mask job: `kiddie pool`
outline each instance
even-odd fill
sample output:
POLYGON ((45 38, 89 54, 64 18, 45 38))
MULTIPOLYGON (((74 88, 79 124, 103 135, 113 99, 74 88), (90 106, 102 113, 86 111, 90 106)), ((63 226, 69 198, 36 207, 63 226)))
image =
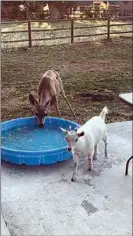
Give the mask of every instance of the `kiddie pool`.
POLYGON ((1 123, 1 133, 2 139, 1 154, 2 160, 17 164, 34 165, 39 165, 43 164, 45 165, 54 164, 54 163, 63 161, 71 158, 72 157, 72 153, 67 151, 67 144, 65 139, 65 135, 60 129, 60 127, 67 129, 68 129, 70 125, 73 130, 75 127, 79 127, 79 124, 76 123, 71 121, 59 118, 51 117, 49 117, 45 118, 44 125, 45 127, 41 129, 37 127, 37 118, 35 117, 29 117, 25 118, 19 118, 7 121, 1 123), (51 133, 48 132, 44 141, 46 141, 52 145, 53 140, 55 146, 45 146, 48 148, 44 148, 43 144, 41 150, 36 150, 36 144, 35 139, 33 144, 31 150, 26 150, 15 147, 16 144, 13 140, 13 147, 10 147, 10 142, 6 144, 3 141, 4 137, 3 137, 6 133, 10 134, 8 136, 9 138, 12 134, 12 130, 16 129, 20 130, 19 131, 17 139, 21 138, 19 145, 21 145, 21 142, 28 145, 28 140, 24 139, 25 137, 21 131, 25 128, 23 127, 27 127, 29 136, 30 136, 32 142, 32 129, 36 132, 41 132, 38 140, 42 140, 41 136, 45 130, 46 129, 50 130, 51 133), (55 143, 56 139, 56 131, 57 131, 59 139, 55 143), (30 130, 29 127, 33 127, 30 130))

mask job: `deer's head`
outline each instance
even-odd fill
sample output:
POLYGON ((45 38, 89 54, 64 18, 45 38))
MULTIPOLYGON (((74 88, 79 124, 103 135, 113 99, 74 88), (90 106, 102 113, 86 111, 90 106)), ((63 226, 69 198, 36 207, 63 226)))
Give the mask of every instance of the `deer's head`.
POLYGON ((40 128, 44 127, 44 123, 43 125, 44 119, 48 114, 50 106, 50 101, 48 100, 45 104, 41 105, 39 103, 32 94, 29 94, 29 100, 33 107, 33 111, 35 115, 36 115, 38 120, 38 124, 39 128, 40 128))

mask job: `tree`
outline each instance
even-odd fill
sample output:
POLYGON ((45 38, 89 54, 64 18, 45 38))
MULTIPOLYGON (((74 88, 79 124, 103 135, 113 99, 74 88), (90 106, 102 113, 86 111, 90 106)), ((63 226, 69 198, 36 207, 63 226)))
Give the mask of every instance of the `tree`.
POLYGON ((1 4, 1 10, 2 18, 4 18, 4 17, 8 19, 18 19, 16 18, 21 17, 21 14, 19 10, 19 5, 20 5, 22 1, 2 1, 1 4))
POLYGON ((51 2, 47 2, 49 7, 50 18, 53 19, 61 19, 63 16, 63 10, 62 12, 63 8, 64 2, 54 1, 49 1, 51 2))

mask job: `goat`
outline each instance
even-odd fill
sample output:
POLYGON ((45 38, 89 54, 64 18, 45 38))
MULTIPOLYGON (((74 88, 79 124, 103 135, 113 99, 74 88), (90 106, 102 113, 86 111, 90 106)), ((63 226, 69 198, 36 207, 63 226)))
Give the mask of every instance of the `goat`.
POLYGON ((60 111, 59 109, 58 98, 60 94, 63 96, 67 103, 70 109, 74 116, 75 117, 76 117, 74 111, 73 111, 69 102, 65 94, 65 92, 63 86, 62 81, 60 77, 59 73, 53 70, 49 70, 45 72, 45 73, 42 77, 39 83, 38 89, 39 101, 30 93, 29 95, 29 99, 30 103, 35 107, 34 112, 38 119, 38 125, 41 129, 44 125, 43 124, 44 116, 45 118, 48 114, 50 110, 50 106, 53 105, 55 105, 56 110, 59 117, 61 117, 60 111))
POLYGON ((93 159, 97 160, 97 146, 101 139, 102 140, 103 140, 105 144, 105 157, 107 157, 107 134, 105 122, 105 118, 108 111, 107 107, 104 107, 102 111, 99 116, 95 116, 89 120, 77 130, 70 130, 72 129, 67 130, 62 128, 61 129, 66 135, 66 139, 68 146, 68 151, 72 151, 74 164, 74 169, 71 181, 76 181, 76 177, 78 165, 78 159, 81 155, 84 156, 88 156, 89 171, 90 170, 92 170, 93 163, 93 159))

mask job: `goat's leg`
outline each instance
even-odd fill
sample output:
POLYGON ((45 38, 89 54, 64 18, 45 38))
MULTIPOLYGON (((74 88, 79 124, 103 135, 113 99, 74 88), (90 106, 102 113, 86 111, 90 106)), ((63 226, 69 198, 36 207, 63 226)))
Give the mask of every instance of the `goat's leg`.
POLYGON ((93 160, 97 160, 97 145, 95 145, 94 152, 93 160))
POLYGON ((107 132, 105 132, 103 139, 103 140, 105 144, 105 156, 107 159, 108 155, 108 143, 107 136, 107 132))
POLYGON ((71 105, 68 100, 66 96, 64 91, 62 92, 61 93, 61 94, 66 101, 71 111, 72 112, 74 117, 76 118, 76 116, 71 106, 71 105))
POLYGON ((108 155, 108 144, 106 140, 105 142, 105 156, 107 159, 108 155))
POLYGON ((76 181, 76 177, 78 165, 78 155, 73 154, 75 155, 73 156, 74 164, 74 169, 73 174, 71 180, 71 181, 75 182, 76 181))
POLYGON ((88 166, 89 164, 88 168, 90 172, 91 171, 93 167, 93 160, 92 162, 93 158, 93 154, 95 153, 89 153, 88 158, 88 166))
POLYGON ((56 111, 59 117, 61 117, 60 111, 59 108, 58 98, 56 96, 55 99, 55 105, 56 111))

